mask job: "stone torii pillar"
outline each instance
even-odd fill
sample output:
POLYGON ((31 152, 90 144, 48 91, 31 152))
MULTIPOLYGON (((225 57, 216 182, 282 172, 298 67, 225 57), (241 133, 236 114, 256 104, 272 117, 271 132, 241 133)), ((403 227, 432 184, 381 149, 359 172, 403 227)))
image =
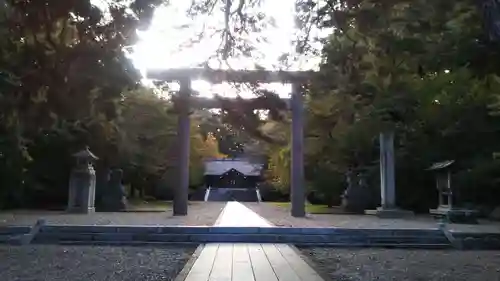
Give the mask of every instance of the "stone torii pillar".
POLYGON ((388 132, 386 133, 380 133, 379 139, 380 145, 380 173, 381 195, 381 208, 387 210, 396 209, 395 177, 394 148, 394 132, 388 132))
POLYGON ((173 204, 173 215, 180 216, 185 216, 188 212, 188 200, 189 178, 190 139, 190 106, 191 80, 187 78, 179 80, 180 88, 179 93, 178 114, 178 118, 177 133, 178 131, 177 144, 178 153, 177 162, 177 179, 175 189, 173 204))
POLYGON ((304 116, 303 99, 302 84, 293 84, 292 88, 291 99, 292 122, 291 129, 291 143, 292 141, 291 150, 291 215, 294 217, 305 217, 305 190, 304 167, 304 140, 303 136, 304 126, 304 116))
POLYGON ((381 132, 379 136, 380 154, 380 182, 381 202, 381 206, 375 210, 368 210, 364 213, 377 215, 382 218, 395 218, 409 216, 413 215, 413 212, 407 210, 403 210, 397 207, 396 202, 395 164, 394 145, 394 131, 381 132))

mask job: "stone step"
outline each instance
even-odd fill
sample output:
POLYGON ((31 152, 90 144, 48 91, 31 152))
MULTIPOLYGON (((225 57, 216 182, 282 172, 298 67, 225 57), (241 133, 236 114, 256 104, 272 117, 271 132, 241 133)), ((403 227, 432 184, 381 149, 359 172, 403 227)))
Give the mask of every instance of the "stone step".
POLYGON ((0 243, 6 243, 10 240, 12 236, 10 235, 0 234, 0 243))
POLYGON ((453 238, 459 242, 460 247, 464 249, 485 250, 500 250, 500 233, 469 233, 463 232, 459 233, 455 232, 452 232, 453 238))
POLYGON ((27 226, 2 226, 4 227, 0 227, 0 244, 12 244, 16 245, 21 243, 21 240, 23 236, 29 234, 31 227, 27 226))
POLYGON ((24 234, 10 234, 12 235, 1 234, 0 237, 0 244, 4 244, 17 245, 21 244, 21 240, 24 234))
POLYGON ((396 236, 356 236, 334 235, 319 235, 297 234, 278 235, 272 234, 216 234, 212 233, 198 234, 170 234, 124 233, 73 233, 41 232, 34 238, 34 243, 56 243, 62 241, 127 241, 134 242, 141 241, 146 242, 181 243, 274 243, 297 244, 318 243, 323 244, 327 243, 340 244, 360 244, 364 245, 391 244, 438 244, 449 245, 448 241, 444 236, 440 237, 396 236))
POLYGON ((357 229, 335 228, 303 228, 281 227, 208 227, 202 226, 198 227, 182 226, 109 226, 105 225, 101 226, 93 225, 46 225, 40 228, 40 233, 126 233, 161 234, 257 234, 291 235, 292 234, 315 235, 358 236, 409 236, 428 237, 443 236, 442 232, 438 229, 357 229))
MULTIPOLYGON (((316 243, 310 242, 308 243, 296 243, 293 245, 306 248, 311 247, 345 248, 369 248, 373 247, 378 248, 390 248, 413 249, 451 249, 452 247, 448 244, 424 244, 420 243, 416 244, 405 244, 381 243, 376 245, 367 243, 353 243, 349 244, 343 243, 316 243)), ((57 244, 60 245, 93 246, 138 246, 161 247, 176 245, 188 245, 193 246, 201 244, 197 242, 178 242, 174 243, 170 242, 135 241, 58 241, 57 244)))
POLYGON ((31 226, 0 226, 0 235, 20 234, 26 234, 30 232, 31 228, 31 226))
MULTIPOLYGON (((418 249, 451 249, 451 245, 447 244, 401 244, 381 243, 376 245, 370 244, 352 243, 354 244, 338 243, 296 243, 293 245, 305 248, 310 247, 346 248, 371 248, 369 247, 385 248, 418 249)), ((61 245, 103 246, 147 246, 158 247, 176 245, 198 245, 201 243, 189 242, 184 243, 180 242, 176 243, 166 242, 128 241, 60 241, 56 244, 61 245)))
MULTIPOLYGON (((33 243, 59 243, 63 242, 106 243, 206 243, 216 242, 265 243, 272 243, 334 245, 370 245, 374 246, 381 245, 441 245, 446 246, 450 244, 442 232, 438 229, 357 229, 335 228, 302 228, 280 227, 192 227, 170 226, 115 226, 83 225, 41 225, 39 231, 34 237, 33 243)), ((0 231, 0 243, 9 243, 30 232, 31 227, 2 227, 0 231)))
POLYGON ((435 244, 415 243, 417 244, 407 243, 379 243, 375 244, 369 243, 354 243, 350 244, 342 243, 296 243, 295 246, 307 248, 308 247, 316 247, 339 248, 383 248, 406 249, 426 249, 430 250, 447 249, 452 249, 453 247, 449 244, 443 244, 441 243, 435 244))

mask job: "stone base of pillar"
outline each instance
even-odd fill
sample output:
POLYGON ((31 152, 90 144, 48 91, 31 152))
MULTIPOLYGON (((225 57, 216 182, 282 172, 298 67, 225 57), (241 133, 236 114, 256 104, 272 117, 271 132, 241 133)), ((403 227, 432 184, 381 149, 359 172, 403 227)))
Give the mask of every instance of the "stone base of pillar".
POLYGON ((429 213, 433 216, 444 220, 444 222, 453 223, 478 224, 477 218, 479 217, 479 212, 476 210, 464 209, 460 209, 448 207, 439 207, 436 209, 429 209, 429 213))
POLYGON ((380 218, 400 218, 411 217, 415 215, 412 211, 395 208, 384 208, 380 207, 375 210, 365 210, 365 214, 370 215, 375 215, 379 217, 380 218))
POLYGON ((68 213, 77 214, 88 214, 95 213, 95 208, 91 207, 92 208, 86 208, 88 209, 82 208, 70 208, 66 209, 67 214, 68 213))

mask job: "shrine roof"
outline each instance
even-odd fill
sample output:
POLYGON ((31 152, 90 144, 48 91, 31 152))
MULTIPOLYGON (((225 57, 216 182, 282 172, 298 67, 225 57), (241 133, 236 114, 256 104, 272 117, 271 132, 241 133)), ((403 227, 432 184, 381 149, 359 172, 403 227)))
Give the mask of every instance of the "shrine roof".
POLYGON ((247 160, 243 159, 215 159, 211 160, 206 160, 204 164, 205 164, 205 170, 204 175, 221 175, 233 169, 241 173, 246 176, 260 176, 263 168, 263 164, 252 163, 247 160))
POLYGON ((427 169, 429 170, 438 170, 442 169, 447 168, 452 165, 455 161, 456 160, 449 160, 445 161, 439 162, 433 164, 432 166, 427 169))

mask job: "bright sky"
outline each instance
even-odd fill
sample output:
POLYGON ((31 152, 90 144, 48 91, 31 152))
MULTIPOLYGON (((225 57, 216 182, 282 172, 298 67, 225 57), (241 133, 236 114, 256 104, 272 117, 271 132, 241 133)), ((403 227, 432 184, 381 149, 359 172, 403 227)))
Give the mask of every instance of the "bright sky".
MULTIPOLYGON (((146 32, 139 32, 140 42, 133 47, 133 51, 130 56, 136 66, 144 75, 147 69, 158 69, 195 67, 205 62, 215 53, 221 42, 220 34, 213 35, 214 31, 223 27, 223 12, 216 8, 212 16, 199 16, 193 19, 185 14, 192 1, 183 0, 171 1, 170 5, 157 8, 150 27, 146 32), (207 36, 198 43, 191 46, 186 45, 204 28, 207 36)), ((295 47, 293 42, 296 38, 295 19, 295 0, 261 0, 261 6, 252 9, 256 12, 261 11, 267 16, 272 18, 275 23, 275 27, 270 26, 261 33, 257 34, 250 34, 248 38, 258 50, 250 59, 237 58, 229 60, 232 68, 239 69, 253 69, 255 62, 269 70, 281 69, 278 58, 284 53, 294 53, 295 47), (265 37, 267 42, 257 42, 258 37, 265 37)), ((225 96, 236 96, 237 92, 228 84, 212 85, 204 81, 193 81, 192 86, 194 90, 199 92, 201 96, 211 96, 215 93, 225 96)), ((313 69, 318 65, 320 58, 309 58, 301 59, 287 69, 313 69)), ((277 92, 280 96, 287 97, 291 90, 289 85, 275 84, 270 84, 262 87, 277 92)), ((215 68, 221 68, 217 60, 211 60, 209 66, 215 68)), ((250 97, 253 93, 245 92, 240 92, 241 97, 250 97)))

